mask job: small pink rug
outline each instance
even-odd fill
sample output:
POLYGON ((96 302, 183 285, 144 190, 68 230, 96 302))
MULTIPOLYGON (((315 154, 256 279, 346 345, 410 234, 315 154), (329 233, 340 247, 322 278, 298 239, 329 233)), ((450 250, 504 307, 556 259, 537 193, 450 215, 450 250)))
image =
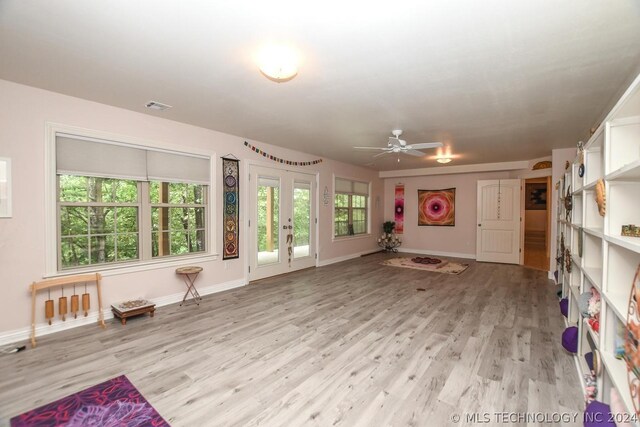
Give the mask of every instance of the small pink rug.
POLYGON ((417 263, 413 262, 411 258, 400 257, 383 261, 381 264, 387 266, 407 268, 439 273, 451 274, 458 275, 465 271, 470 266, 468 265, 446 260, 440 260, 443 262, 431 264, 417 263))

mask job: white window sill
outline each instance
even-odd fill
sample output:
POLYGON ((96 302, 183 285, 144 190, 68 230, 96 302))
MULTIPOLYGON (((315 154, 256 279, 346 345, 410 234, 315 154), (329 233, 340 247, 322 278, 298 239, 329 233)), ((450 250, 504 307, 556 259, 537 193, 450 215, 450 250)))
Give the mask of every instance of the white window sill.
POLYGON ((371 238, 374 236, 370 233, 366 233, 368 234, 362 234, 350 236, 346 236, 334 237, 332 238, 332 242, 348 241, 366 239, 371 238))
POLYGON ((219 254, 197 254, 199 255, 183 256, 140 262, 130 264, 110 265, 94 265, 84 268, 57 272, 44 275, 43 279, 66 276, 77 274, 99 273, 104 277, 113 276, 132 273, 171 267, 189 265, 193 263, 215 261, 218 259, 219 254))

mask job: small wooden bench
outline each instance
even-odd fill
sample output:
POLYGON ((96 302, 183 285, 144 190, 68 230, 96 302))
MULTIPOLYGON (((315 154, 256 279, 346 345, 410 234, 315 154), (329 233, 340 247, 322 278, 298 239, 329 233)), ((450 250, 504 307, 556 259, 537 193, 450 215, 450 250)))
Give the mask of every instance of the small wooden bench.
POLYGON ((155 304, 149 301, 145 301, 142 305, 130 308, 124 308, 120 306, 112 305, 111 307, 115 317, 120 319, 122 325, 126 325, 127 318, 148 313, 150 314, 150 317, 154 317, 155 308, 155 304))

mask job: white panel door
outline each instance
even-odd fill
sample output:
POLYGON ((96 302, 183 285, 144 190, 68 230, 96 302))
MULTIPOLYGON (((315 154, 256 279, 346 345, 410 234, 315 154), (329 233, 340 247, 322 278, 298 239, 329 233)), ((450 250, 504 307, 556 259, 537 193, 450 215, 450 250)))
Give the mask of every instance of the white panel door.
POLYGON ((250 185, 250 219, 249 223, 250 257, 249 280, 255 280, 315 266, 316 254, 316 221, 315 188, 316 176, 266 167, 251 166, 249 179, 250 185))
POLYGON ((477 242, 476 257, 477 261, 519 264, 520 256, 520 191, 521 183, 519 179, 507 179, 505 180, 483 180, 477 182, 477 242))

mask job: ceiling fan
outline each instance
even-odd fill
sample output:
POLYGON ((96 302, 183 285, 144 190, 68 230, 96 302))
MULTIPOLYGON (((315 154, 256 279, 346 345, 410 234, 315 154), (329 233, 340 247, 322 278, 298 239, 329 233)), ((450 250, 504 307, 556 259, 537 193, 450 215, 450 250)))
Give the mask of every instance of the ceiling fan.
POLYGON ((387 147, 352 147, 356 149, 375 150, 382 150, 382 152, 373 156, 376 157, 388 154, 402 153, 414 156, 423 156, 426 154, 418 150, 441 147, 444 146, 442 142, 419 143, 415 144, 407 144, 406 141, 399 138, 403 132, 402 130, 392 130, 392 137, 389 137, 387 147))

